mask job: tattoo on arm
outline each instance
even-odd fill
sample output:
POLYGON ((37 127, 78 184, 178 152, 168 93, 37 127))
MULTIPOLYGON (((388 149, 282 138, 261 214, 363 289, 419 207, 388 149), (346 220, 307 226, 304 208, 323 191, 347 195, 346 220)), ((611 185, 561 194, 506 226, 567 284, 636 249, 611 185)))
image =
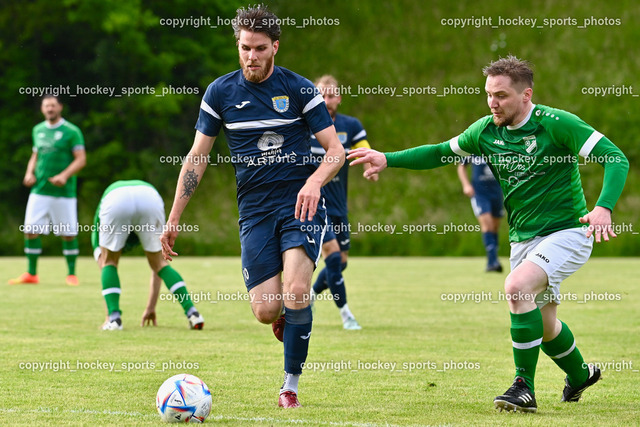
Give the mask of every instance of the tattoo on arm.
POLYGON ((183 198, 190 198, 193 194, 195 190, 198 185, 198 176, 195 172, 195 168, 191 170, 187 170, 183 178, 183 192, 180 197, 183 198))

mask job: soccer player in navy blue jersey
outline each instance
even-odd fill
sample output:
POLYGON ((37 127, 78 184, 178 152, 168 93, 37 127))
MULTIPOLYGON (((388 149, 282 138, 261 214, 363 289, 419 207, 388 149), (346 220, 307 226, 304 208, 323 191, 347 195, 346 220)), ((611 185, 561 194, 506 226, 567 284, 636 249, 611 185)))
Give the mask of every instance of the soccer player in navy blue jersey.
POLYGON ((482 156, 471 155, 465 158, 458 166, 457 170, 464 194, 470 198, 473 211, 478 220, 487 257, 486 272, 502 272, 503 269, 498 259, 498 232, 501 219, 504 215, 502 189, 482 156), (470 182, 466 169, 471 164, 472 178, 470 182))
POLYGON ((161 238, 164 256, 170 260, 175 254, 173 247, 178 234, 180 217, 201 179, 207 165, 210 151, 220 130, 224 129, 236 175, 241 246, 242 271, 254 315, 260 322, 273 325, 274 333, 284 344, 284 361, 285 379, 280 391, 278 405, 287 408, 298 407, 298 381, 307 355, 312 323, 312 314, 309 299, 312 275, 319 257, 326 226, 326 211, 320 188, 330 181, 344 163, 345 155, 322 97, 310 81, 284 68, 275 66, 273 61, 279 47, 280 28, 278 18, 262 5, 247 9, 239 9, 233 23, 241 69, 218 78, 207 88, 201 103, 194 143, 181 169, 173 205, 167 224, 167 229, 161 238), (310 161, 310 132, 327 151, 323 161, 317 169, 310 161))
MULTIPOLYGON (((328 288, 340 312, 344 329, 358 331, 361 327, 350 310, 347 301, 346 290, 342 271, 346 268, 350 246, 350 227, 347 204, 348 174, 349 168, 346 163, 338 173, 323 189, 329 221, 322 249, 322 254, 325 261, 325 268, 321 270, 312 289, 312 304, 318 295, 328 288)), ((316 80, 316 86, 322 94, 328 110, 333 120, 339 140, 346 153, 352 148, 364 147, 370 148, 367 138, 367 134, 362 125, 356 118, 337 113, 338 107, 342 100, 337 80, 332 75, 325 75, 316 80)), ((319 163, 326 151, 312 136, 311 149, 313 154, 317 156, 319 163)), ((378 175, 374 174, 366 178, 371 181, 378 181, 378 175)), ((370 165, 364 164, 364 170, 368 169, 370 165)))

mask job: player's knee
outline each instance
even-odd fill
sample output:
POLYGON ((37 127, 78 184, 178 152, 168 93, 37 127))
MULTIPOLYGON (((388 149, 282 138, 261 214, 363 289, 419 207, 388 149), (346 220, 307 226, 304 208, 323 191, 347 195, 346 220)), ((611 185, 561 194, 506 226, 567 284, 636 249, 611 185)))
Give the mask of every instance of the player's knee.
POLYGON ((262 303, 258 303, 252 304, 252 308, 254 315, 259 322, 266 324, 270 324, 276 321, 282 312, 282 306, 280 303, 276 304, 269 304, 264 302, 262 303))
POLYGON ((519 275, 509 274, 505 280, 504 289, 506 297, 511 301, 517 301, 517 296, 522 295, 525 291, 525 283, 519 275))
POLYGON ((288 287, 288 295, 286 295, 286 300, 294 301, 299 304, 300 303, 308 303, 309 286, 303 282, 292 282, 288 287))

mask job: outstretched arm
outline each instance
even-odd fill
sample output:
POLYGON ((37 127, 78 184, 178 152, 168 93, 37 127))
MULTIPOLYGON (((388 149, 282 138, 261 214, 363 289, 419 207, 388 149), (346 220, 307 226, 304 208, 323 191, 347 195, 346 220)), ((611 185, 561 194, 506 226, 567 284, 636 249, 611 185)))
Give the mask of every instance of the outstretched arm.
POLYGON ((185 159, 179 175, 176 191, 172 208, 164 231, 160 239, 162 246, 162 252, 164 259, 171 261, 173 256, 179 255, 172 250, 178 234, 178 226, 183 212, 201 180, 208 163, 210 153, 216 138, 205 135, 197 130, 192 148, 185 159))
POLYGON ((369 148, 359 147, 361 148, 351 149, 346 159, 351 160, 350 166, 352 166, 360 164, 369 165, 369 167, 365 166, 365 170, 363 176, 368 179, 374 174, 378 174, 387 167, 387 160, 385 154, 369 148))
POLYGON ((359 148, 351 151, 347 157, 348 160, 355 159, 350 164, 351 166, 366 163, 370 163, 371 167, 365 171, 365 177, 380 172, 387 167, 394 167, 418 170, 425 169, 430 169, 446 165, 460 160, 461 156, 453 152, 448 141, 442 143, 433 145, 425 145, 397 152, 381 153, 371 149, 359 148))

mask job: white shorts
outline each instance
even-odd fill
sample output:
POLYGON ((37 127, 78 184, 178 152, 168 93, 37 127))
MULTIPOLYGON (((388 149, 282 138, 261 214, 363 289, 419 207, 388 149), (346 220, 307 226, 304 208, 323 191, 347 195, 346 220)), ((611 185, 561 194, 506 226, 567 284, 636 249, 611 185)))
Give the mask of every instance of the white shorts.
POLYGON ((57 236, 76 236, 78 232, 77 207, 77 199, 73 198, 49 196, 32 193, 29 196, 26 208, 24 227, 22 230, 25 234, 41 234, 48 235, 52 231, 57 236))
POLYGON ((108 193, 102 201, 100 206, 99 221, 100 219, 99 245, 113 252, 117 252, 123 249, 130 233, 134 232, 138 237, 143 248, 146 252, 157 252, 161 250, 160 235, 162 234, 165 223, 164 203, 160 195, 154 188, 144 185, 116 188, 108 193))
POLYGON ((544 270, 548 279, 548 288, 536 297, 536 303, 540 309, 551 301, 560 304, 560 286, 561 282, 575 272, 589 259, 593 246, 593 236, 587 238, 585 232, 582 228, 573 228, 559 231, 543 237, 537 237, 521 242, 511 243, 511 249, 510 262, 512 271, 526 259, 536 264, 544 270))

